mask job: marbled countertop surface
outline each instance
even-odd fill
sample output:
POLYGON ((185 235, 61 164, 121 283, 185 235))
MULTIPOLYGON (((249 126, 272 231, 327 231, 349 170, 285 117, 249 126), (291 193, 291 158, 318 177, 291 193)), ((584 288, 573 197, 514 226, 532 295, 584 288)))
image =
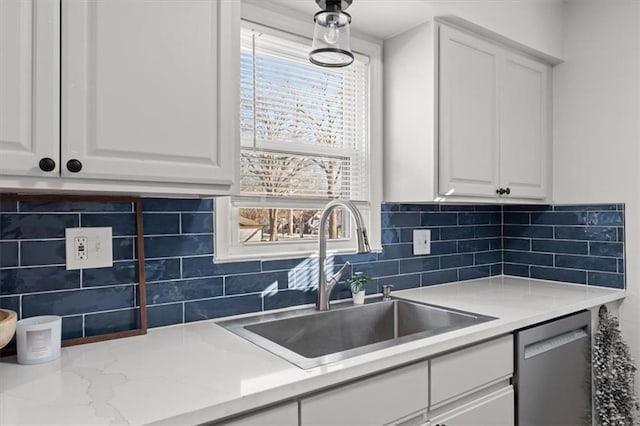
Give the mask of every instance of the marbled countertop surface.
POLYGON ((149 330, 147 335, 64 348, 60 359, 44 364, 29 366, 18 365, 14 356, 0 360, 0 425, 27 424, 143 424, 157 422, 168 424, 192 424, 220 418, 280 401, 368 374, 450 350, 549 319, 623 298, 625 291, 502 276, 394 292, 394 296, 497 317, 499 319, 459 330, 418 340, 309 370, 303 370, 223 329, 212 320, 149 330))

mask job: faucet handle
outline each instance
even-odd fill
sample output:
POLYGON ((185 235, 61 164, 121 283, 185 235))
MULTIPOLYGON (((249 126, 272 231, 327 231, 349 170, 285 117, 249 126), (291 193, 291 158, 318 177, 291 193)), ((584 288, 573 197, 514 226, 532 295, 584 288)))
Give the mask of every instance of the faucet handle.
POLYGON ((383 285, 382 288, 383 292, 383 296, 382 300, 385 301, 391 300, 391 288, 395 287, 392 285, 383 285))

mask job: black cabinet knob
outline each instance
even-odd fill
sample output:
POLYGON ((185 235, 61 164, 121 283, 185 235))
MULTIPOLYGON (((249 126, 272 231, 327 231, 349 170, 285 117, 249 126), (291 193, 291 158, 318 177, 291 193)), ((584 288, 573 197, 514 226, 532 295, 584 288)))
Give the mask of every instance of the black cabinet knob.
POLYGON ((500 195, 504 195, 505 194, 509 195, 511 191, 510 188, 500 188, 496 190, 496 193, 500 195))
POLYGON ((508 195, 509 195, 511 191, 509 187, 506 188, 504 193, 508 195))
POLYGON ((40 169, 45 172, 49 172, 54 170, 56 166, 56 164, 54 160, 50 158, 46 157, 40 160, 38 164, 40 169))
POLYGON ((503 189, 501 188, 497 189, 496 190, 496 194, 502 195, 503 191, 503 189))
POLYGON ((69 172, 75 173, 80 172, 82 168, 82 164, 79 160, 75 159, 70 159, 66 165, 69 172))

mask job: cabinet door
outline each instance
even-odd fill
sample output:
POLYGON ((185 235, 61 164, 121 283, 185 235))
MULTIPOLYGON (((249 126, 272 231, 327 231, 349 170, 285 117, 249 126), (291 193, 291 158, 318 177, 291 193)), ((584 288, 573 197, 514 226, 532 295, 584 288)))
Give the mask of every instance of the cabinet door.
POLYGON ((503 63, 502 76, 500 136, 501 134, 501 187, 510 188, 510 197, 521 198, 545 198, 548 194, 548 182, 549 130, 548 119, 550 98, 549 93, 549 68, 545 65, 525 57, 507 52, 503 63))
POLYGON ((298 426, 298 402, 292 402, 256 412, 234 420, 218 423, 215 425, 226 426, 298 426))
POLYGON ((497 47, 467 34, 442 25, 440 29, 439 55, 439 192, 443 195, 490 196, 495 197, 499 182, 498 123, 498 90, 497 83, 499 60, 499 51, 497 47))
POLYGON ((426 362, 392 371, 375 377, 351 384, 307 398, 301 400, 301 425, 307 426, 318 425, 348 425, 352 426, 363 425, 370 426, 387 424, 410 414, 426 408, 428 400, 428 371, 426 362))
POLYGON ((207 0, 63 0, 62 69, 62 162, 77 158, 82 164, 82 171, 73 174, 63 166, 62 175, 68 177, 228 185, 232 183, 238 159, 237 124, 239 48, 239 5, 237 1, 207 0))
POLYGON ((431 425, 436 426, 511 426, 515 424, 514 401, 514 393, 513 389, 510 385, 508 388, 501 390, 472 402, 464 405, 440 416, 430 419, 431 425))
POLYGON ((59 2, 54 0, 1 0, 0 5, 0 174, 30 176, 58 176, 59 138, 59 2), (55 161, 55 167, 48 172, 40 170, 38 164, 42 158, 49 158, 55 161))

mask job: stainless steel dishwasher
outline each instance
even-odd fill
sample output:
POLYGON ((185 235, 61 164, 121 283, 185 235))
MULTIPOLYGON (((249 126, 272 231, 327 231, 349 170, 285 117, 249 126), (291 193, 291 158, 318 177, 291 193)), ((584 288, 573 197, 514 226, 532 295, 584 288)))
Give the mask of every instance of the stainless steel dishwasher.
POLYGON ((515 377, 517 426, 568 426, 590 424, 589 417, 591 410, 591 382, 590 349, 591 344, 590 311, 583 311, 576 314, 521 330, 516 332, 516 372, 515 377))

